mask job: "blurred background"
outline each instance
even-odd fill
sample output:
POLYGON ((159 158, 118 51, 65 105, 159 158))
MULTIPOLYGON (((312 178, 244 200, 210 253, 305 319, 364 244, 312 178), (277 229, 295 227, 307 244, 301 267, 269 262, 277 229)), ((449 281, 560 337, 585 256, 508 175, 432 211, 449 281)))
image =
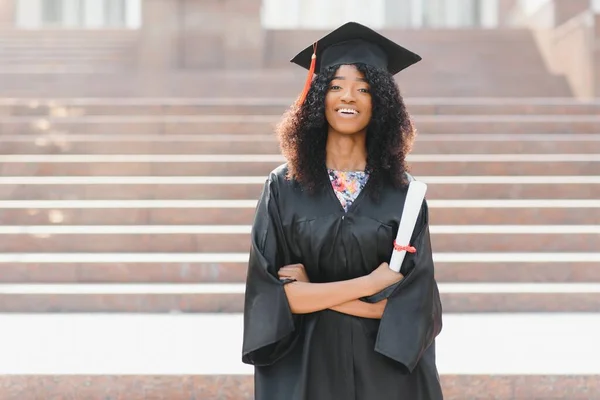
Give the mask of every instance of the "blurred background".
POLYGON ((103 0, 0 0, 0 395, 0 399, 232 399, 252 399, 252 369, 241 364, 242 306, 249 236, 256 201, 267 173, 283 162, 272 128, 302 89, 306 72, 288 62, 298 51, 348 20, 367 24, 421 55, 424 60, 396 77, 420 133, 409 161, 413 175, 427 183, 437 275, 444 304, 444 329, 437 343, 438 365, 446 399, 600 400, 600 28, 600 0, 103 0))

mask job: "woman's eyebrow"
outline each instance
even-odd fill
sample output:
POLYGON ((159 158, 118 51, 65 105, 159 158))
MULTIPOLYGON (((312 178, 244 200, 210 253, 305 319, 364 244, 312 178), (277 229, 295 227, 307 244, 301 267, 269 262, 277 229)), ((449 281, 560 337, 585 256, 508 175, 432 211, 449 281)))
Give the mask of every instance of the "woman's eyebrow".
MULTIPOLYGON (((341 76, 336 76, 331 79, 333 80, 346 80, 346 78, 341 76)), ((358 81, 367 83, 367 80, 364 78, 356 78, 355 81, 358 81)))

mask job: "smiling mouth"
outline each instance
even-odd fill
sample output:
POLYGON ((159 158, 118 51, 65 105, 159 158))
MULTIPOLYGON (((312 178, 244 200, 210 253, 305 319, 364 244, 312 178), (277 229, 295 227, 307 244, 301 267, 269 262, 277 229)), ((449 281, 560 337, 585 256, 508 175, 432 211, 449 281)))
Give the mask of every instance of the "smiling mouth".
POLYGON ((336 110, 337 113, 345 115, 358 115, 359 113, 357 110, 345 108, 341 108, 336 110))

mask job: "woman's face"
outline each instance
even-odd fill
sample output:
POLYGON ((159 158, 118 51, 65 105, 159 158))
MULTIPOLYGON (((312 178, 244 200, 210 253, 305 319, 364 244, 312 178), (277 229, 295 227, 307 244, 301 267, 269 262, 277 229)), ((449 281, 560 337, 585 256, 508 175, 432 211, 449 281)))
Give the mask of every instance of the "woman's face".
POLYGON ((325 100, 325 115, 331 129, 342 134, 353 134, 365 131, 370 121, 372 114, 372 104, 369 84, 367 83, 363 74, 354 65, 342 65, 338 69, 334 77, 329 86, 325 100))

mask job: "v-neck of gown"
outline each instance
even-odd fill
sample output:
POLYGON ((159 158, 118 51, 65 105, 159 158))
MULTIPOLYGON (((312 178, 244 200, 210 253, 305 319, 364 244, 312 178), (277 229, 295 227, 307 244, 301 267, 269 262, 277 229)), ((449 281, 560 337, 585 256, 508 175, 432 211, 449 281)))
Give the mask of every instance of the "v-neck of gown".
POLYGON ((335 194, 345 212, 347 212, 358 197, 368 182, 369 174, 364 171, 343 171, 328 169, 328 173, 329 179, 335 194))

